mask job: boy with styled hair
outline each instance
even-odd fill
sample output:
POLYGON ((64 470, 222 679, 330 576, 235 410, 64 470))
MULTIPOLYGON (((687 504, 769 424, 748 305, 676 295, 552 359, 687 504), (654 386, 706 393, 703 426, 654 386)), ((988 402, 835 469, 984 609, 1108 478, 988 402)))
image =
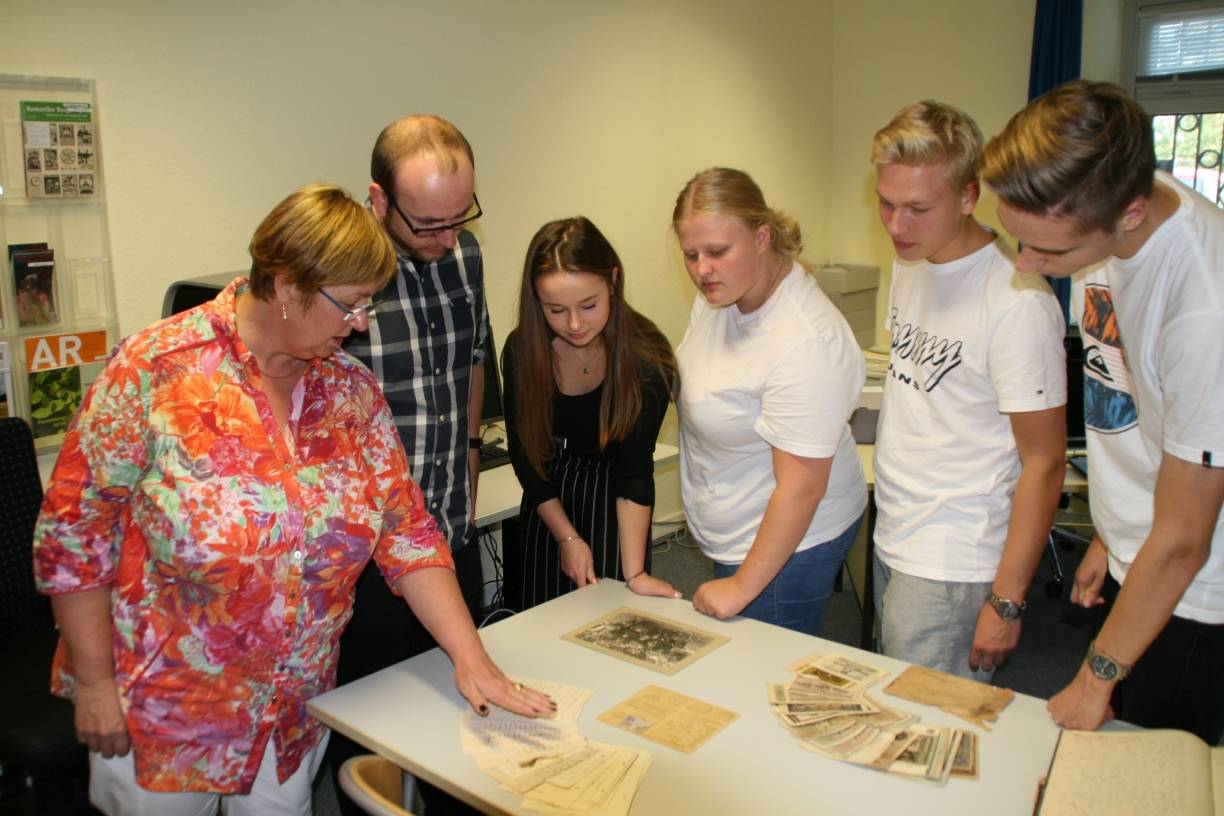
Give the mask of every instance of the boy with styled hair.
POLYGON ((1224 487, 1224 212, 1155 168, 1151 121, 1142 108, 1115 85, 1078 80, 1057 88, 1016 114, 985 151, 983 178, 1000 195, 999 220, 1023 244, 1016 266, 1061 277, 1105 261, 1075 282, 1074 298, 1085 337, 1085 400, 1091 508, 1096 535, 1076 575, 1071 601, 1090 607, 1117 593, 1112 608, 1074 681, 1048 703, 1055 720, 1064 727, 1093 729, 1114 715, 1148 727, 1181 727, 1216 745, 1224 731, 1224 527, 1220 517, 1224 487))
POLYGON ((984 681, 1018 644, 1025 594, 1043 549, 1061 489, 1065 452, 1063 319, 1050 289, 1040 277, 1017 274, 1003 244, 972 216, 980 193, 976 173, 983 138, 972 118, 947 105, 927 100, 905 107, 874 138, 872 160, 876 167, 880 218, 896 249, 886 324, 891 334, 891 352, 875 450, 875 600, 881 622, 881 647, 885 654, 984 681))

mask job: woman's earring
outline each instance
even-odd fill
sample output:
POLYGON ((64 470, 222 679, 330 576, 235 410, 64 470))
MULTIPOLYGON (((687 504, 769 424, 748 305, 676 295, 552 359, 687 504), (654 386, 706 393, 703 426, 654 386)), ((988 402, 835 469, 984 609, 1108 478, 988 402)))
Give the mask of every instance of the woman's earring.
POLYGON ((281 302, 282 320, 288 320, 287 310, 284 302, 281 302))

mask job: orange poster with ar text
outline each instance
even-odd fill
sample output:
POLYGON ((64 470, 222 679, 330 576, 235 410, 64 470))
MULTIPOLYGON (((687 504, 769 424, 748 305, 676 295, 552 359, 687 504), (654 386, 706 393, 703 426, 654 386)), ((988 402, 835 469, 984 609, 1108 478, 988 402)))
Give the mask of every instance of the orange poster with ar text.
POLYGON ((27 371, 31 373, 104 361, 108 353, 107 334, 105 330, 30 337, 24 339, 24 348, 27 371))

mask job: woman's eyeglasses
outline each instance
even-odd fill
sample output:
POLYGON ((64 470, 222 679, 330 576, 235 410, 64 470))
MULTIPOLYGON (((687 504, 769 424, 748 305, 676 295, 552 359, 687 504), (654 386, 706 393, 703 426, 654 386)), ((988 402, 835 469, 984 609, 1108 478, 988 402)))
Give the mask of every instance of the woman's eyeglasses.
POLYGON ((344 313, 344 321, 347 323, 352 323, 360 317, 370 320, 375 316, 379 305, 376 301, 372 300, 367 304, 355 306, 351 308, 338 301, 321 288, 318 291, 331 303, 344 313))

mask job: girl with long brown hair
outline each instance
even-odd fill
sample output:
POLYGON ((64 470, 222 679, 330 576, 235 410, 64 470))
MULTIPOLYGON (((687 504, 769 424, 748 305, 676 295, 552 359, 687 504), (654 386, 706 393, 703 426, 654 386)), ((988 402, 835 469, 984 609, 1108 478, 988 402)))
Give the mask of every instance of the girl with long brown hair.
POLYGON ((605 577, 621 579, 638 594, 679 596, 671 585, 649 574, 649 534, 654 493, 652 451, 677 377, 674 356, 666 339, 651 321, 632 309, 625 300, 623 265, 610 243, 590 220, 582 216, 547 223, 536 232, 527 252, 521 286, 518 325, 507 340, 503 361, 508 448, 524 493, 520 513, 521 547, 506 554, 506 602, 520 611, 605 577))

